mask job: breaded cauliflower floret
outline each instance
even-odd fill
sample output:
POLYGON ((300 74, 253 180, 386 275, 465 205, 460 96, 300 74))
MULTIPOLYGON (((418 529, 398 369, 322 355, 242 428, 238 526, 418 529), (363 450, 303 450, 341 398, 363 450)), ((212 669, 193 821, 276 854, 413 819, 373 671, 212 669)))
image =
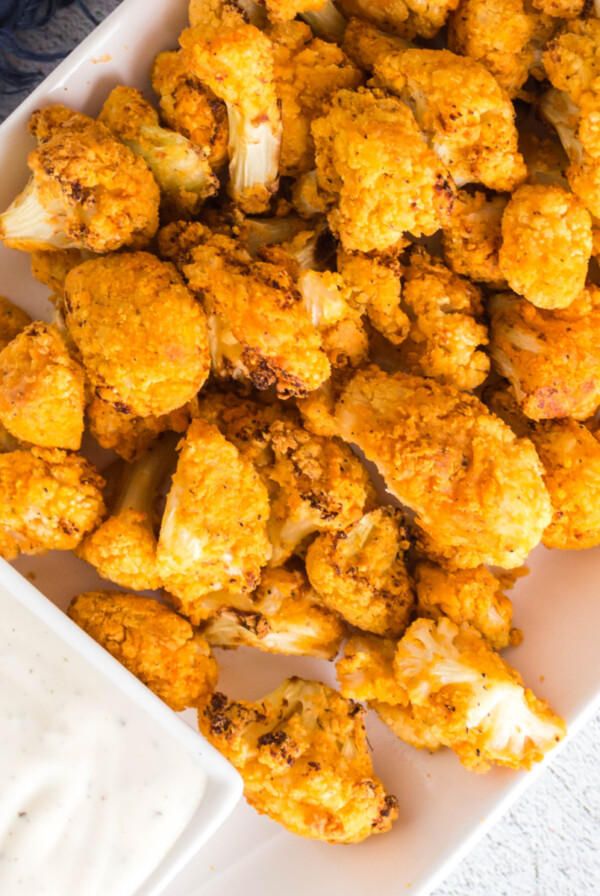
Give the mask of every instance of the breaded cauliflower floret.
POLYGON ((371 487, 368 475, 361 461, 341 441, 311 434, 296 424, 284 420, 272 425, 270 431, 275 460, 268 471, 271 511, 268 530, 273 549, 271 566, 279 565, 293 553, 309 535, 321 531, 340 531, 346 529, 362 517, 371 487))
POLYGON ((78 455, 55 449, 33 448, 0 454, 0 555, 8 560, 13 560, 19 553, 42 554, 50 550, 73 550, 84 536, 100 523, 106 511, 101 492, 105 482, 90 463, 78 455))
POLYGON ((397 645, 397 640, 360 632, 351 636, 345 644, 343 656, 336 662, 336 671, 342 695, 346 698, 369 703, 377 701, 392 705, 407 703, 408 699, 404 688, 396 681, 393 663, 397 645))
POLYGON ((264 4, 266 8, 269 20, 274 23, 287 23, 292 21, 299 15, 306 13, 318 12, 331 0, 264 0, 264 4))
POLYGON ((208 592, 220 590, 235 592, 252 591, 258 585, 261 569, 271 556, 271 548, 267 538, 269 507, 267 492, 252 463, 224 438, 216 427, 199 418, 193 421, 180 445, 180 455, 161 525, 157 554, 158 572, 175 604, 195 625, 205 616, 196 599, 208 592))
POLYGON ((311 583, 327 607, 338 613, 351 624, 363 630, 390 637, 399 637, 407 626, 414 600, 410 582, 403 557, 407 544, 399 512, 391 508, 379 508, 367 514, 345 531, 322 533, 310 544, 306 557, 306 570, 311 583))
POLYGON ((305 576, 299 569, 280 567, 264 570, 259 587, 251 596, 238 595, 234 606, 225 605, 203 625, 202 632, 211 645, 230 648, 245 645, 272 653, 311 656, 331 660, 336 656, 346 631, 345 627, 338 615, 325 607, 305 576))
POLYGON ((192 143, 188 138, 177 132, 160 126, 158 113, 136 88, 119 86, 113 89, 102 107, 98 120, 105 125, 127 146, 146 161, 161 191, 164 210, 178 217, 189 217, 198 213, 204 201, 218 191, 218 181, 210 166, 207 150, 192 143))
POLYGON ((511 629, 513 609, 512 603, 504 593, 505 584, 483 566, 467 570, 456 570, 445 568, 429 562, 419 562, 414 571, 415 585, 418 604, 418 615, 436 619, 444 614, 459 626, 462 622, 468 622, 482 634, 496 651, 521 641, 519 630, 511 629))
POLYGON ((457 7, 458 0, 339 0, 340 9, 348 16, 355 16, 379 27, 384 31, 410 39, 417 35, 428 38, 433 38, 444 25, 450 12, 457 7))
POLYGON ((65 282, 66 324, 81 354, 87 375, 98 397, 112 404, 124 412, 139 416, 167 414, 192 399, 206 380, 210 367, 207 327, 202 308, 189 291, 174 267, 145 252, 117 254, 89 261, 70 271, 65 282))
POLYGON ((208 161, 213 169, 217 171, 224 167, 227 161, 228 127, 226 105, 186 67, 182 50, 161 52, 154 60, 151 71, 152 87, 159 97, 159 106, 161 117, 166 126, 188 138, 192 143, 208 152, 208 161))
POLYGON ((449 20, 448 45, 452 51, 472 58, 485 66, 511 98, 515 97, 531 73, 540 81, 545 77, 544 69, 541 63, 543 47, 556 31, 560 23, 532 6, 530 0, 462 0, 449 20))
POLYGON ((462 190, 457 193, 456 203, 451 219, 444 228, 442 238, 443 251, 445 260, 456 273, 497 288, 505 288, 506 282, 499 268, 498 255, 502 241, 501 220, 509 197, 499 195, 488 198, 485 192, 477 190, 472 194, 462 190))
POLYGON ((287 270, 280 266, 253 260, 248 253, 231 238, 212 234, 206 229, 204 242, 192 250, 192 261, 182 267, 191 289, 200 292, 208 318, 213 368, 219 376, 249 379, 257 389, 266 389, 275 384, 280 397, 303 395, 319 387, 329 376, 330 368, 318 330, 312 323, 301 296, 287 270))
POLYGON ((314 38, 311 29, 303 22, 294 22, 271 29, 269 35, 274 45, 274 75, 276 91, 282 105, 282 140, 280 160, 280 174, 288 176, 295 176, 314 168, 314 144, 310 129, 312 120, 322 113, 324 105, 328 98, 338 90, 344 88, 352 89, 363 83, 364 77, 361 71, 351 62, 337 45, 314 38))
POLYGON ((75 249, 65 249, 50 251, 36 251, 31 253, 31 262, 32 274, 34 278, 48 287, 54 295, 62 298, 64 294, 64 283, 67 275, 71 269, 94 257, 94 253, 85 250, 75 249))
POLYGON ((73 248, 88 249, 96 253, 109 252, 123 246, 141 247, 147 244, 156 231, 158 224, 159 189, 145 162, 124 145, 103 125, 83 114, 58 105, 34 112, 28 127, 40 145, 28 155, 28 164, 33 173, 26 187, 0 217, 0 237, 8 247, 29 251, 73 248))
POLYGON ((340 249, 337 256, 338 270, 348 288, 353 290, 356 302, 362 305, 373 327, 395 345, 399 345, 407 336, 410 326, 409 318, 400 305, 402 268, 395 255, 371 256, 355 252, 348 253, 340 249))
POLYGON ((379 779, 374 776, 366 738, 361 707, 320 682, 291 678, 258 703, 231 701, 217 691, 198 716, 200 730, 233 764, 243 777, 246 800, 261 814, 266 814, 300 836, 336 843, 352 843, 362 841, 371 834, 387 831, 397 815, 397 799, 387 795, 379 779))
POLYGON ((21 332, 31 323, 31 318, 27 313, 4 296, 0 296, 0 352, 21 332))
POLYGON ((155 507, 159 487, 169 473, 173 471, 177 461, 175 450, 178 438, 175 434, 166 435, 142 457, 124 469, 118 488, 118 494, 109 516, 96 530, 84 539, 77 551, 80 557, 95 567, 100 576, 123 587, 137 591, 159 589, 162 583, 156 560, 158 519, 155 507))
POLYGON ((592 227, 590 215, 581 201, 566 189, 558 185, 525 185, 519 187, 511 196, 502 218, 502 245, 499 252, 499 266, 510 288, 540 308, 554 309, 566 307, 580 294, 585 284, 592 247, 592 227))
POLYGON ((278 167, 281 142, 281 115, 274 82, 273 44, 266 34, 244 20, 242 12, 233 4, 207 4, 207 9, 199 9, 195 24, 180 35, 185 65, 226 104, 229 124, 230 194, 236 203, 247 213, 265 212, 278 185, 278 167))
POLYGON ((600 345, 597 335, 600 324, 600 288, 589 285, 571 306, 555 312, 538 309, 527 301, 509 293, 494 296, 488 305, 490 316, 490 352, 494 368, 509 381, 518 403, 525 415, 533 420, 572 417, 578 420, 585 420, 593 415, 600 403, 600 345))
MULTIPOLYGON (((532 0, 534 7, 546 14, 550 16, 568 20, 575 19, 580 17, 585 18, 590 12, 591 0, 532 0)), ((597 3, 593 0, 596 17, 598 14, 598 8, 597 3)))
POLYGON ((394 92, 412 108, 417 122, 429 145, 448 169, 456 185, 460 187, 467 183, 482 183, 488 188, 500 191, 511 191, 526 178, 525 164, 519 152, 514 109, 506 93, 486 68, 475 60, 457 55, 449 51, 411 48, 378 58, 373 70, 380 85, 394 92))
POLYGON ((565 736, 566 726, 545 701, 537 699, 531 691, 525 688, 519 674, 495 653, 480 633, 466 622, 460 628, 444 616, 436 621, 420 619, 413 623, 399 643, 394 660, 394 671, 398 683, 405 688, 417 721, 425 724, 442 744, 451 748, 466 767, 479 772, 487 771, 492 763, 513 768, 530 768, 532 762, 537 762, 565 736))
POLYGON ((81 594, 74 598, 67 611, 71 619, 163 700, 172 710, 181 711, 187 708, 201 706, 214 690, 218 679, 218 667, 208 644, 203 636, 195 632, 190 624, 171 610, 151 598, 111 591, 93 591, 81 594))
POLYGON ((62 448, 76 450, 80 448, 84 425, 84 372, 80 364, 71 357, 58 331, 42 321, 36 321, 21 332, 0 353, 0 422, 18 439, 44 448, 62 448))
POLYGON ((344 33, 342 43, 342 49, 355 63, 365 70, 372 71, 375 63, 378 58, 406 48, 406 40, 380 30, 363 18, 351 17, 344 33))
POLYGON ((482 322, 483 310, 482 297, 478 288, 447 268, 442 261, 435 258, 422 249, 417 249, 410 255, 410 264, 406 267, 402 301, 411 323, 408 338, 400 345, 400 353, 406 370, 411 373, 434 378, 443 383, 469 390, 476 388, 484 381, 489 371, 489 358, 480 347, 488 344, 487 328, 482 322))
POLYGON ((447 170, 425 143, 409 107, 397 99, 382 92, 360 89, 356 91, 341 90, 333 97, 327 114, 313 122, 312 131, 315 142, 318 187, 329 203, 328 219, 332 230, 341 241, 345 251, 384 251, 397 246, 407 232, 417 236, 433 234, 447 221, 453 207, 454 187, 447 170))
POLYGON ((532 444, 526 439, 519 439, 474 396, 449 386, 401 373, 390 375, 372 366, 355 375, 345 388, 335 408, 339 434, 349 442, 356 443, 385 479, 388 490, 418 515, 416 521, 430 540, 435 555, 452 559, 457 566, 469 568, 486 563, 512 568, 519 566, 539 540, 552 515, 550 501, 542 480, 542 467, 532 444))

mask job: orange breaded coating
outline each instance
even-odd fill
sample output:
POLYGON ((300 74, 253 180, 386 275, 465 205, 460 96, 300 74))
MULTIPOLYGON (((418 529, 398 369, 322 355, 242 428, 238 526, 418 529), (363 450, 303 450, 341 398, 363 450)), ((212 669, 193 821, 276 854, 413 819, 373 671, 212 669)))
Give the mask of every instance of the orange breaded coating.
POLYGON ((364 630, 388 637, 399 637, 407 626, 414 601, 414 597, 402 554, 407 546, 399 512, 391 508, 379 508, 367 514, 345 531, 319 534, 309 547, 306 557, 306 570, 311 583, 327 607, 338 613, 351 624, 364 630))
POLYGON ((232 648, 242 645, 254 647, 272 653, 309 656, 332 660, 337 654, 347 629, 338 615, 326 607, 301 570, 291 567, 281 567, 274 569, 264 569, 258 589, 251 595, 236 595, 233 607, 227 602, 202 626, 202 633, 211 645, 232 648))
POLYGON ((405 40, 378 29, 363 18, 351 17, 345 30, 341 45, 345 53, 359 66, 368 71, 372 71, 375 63, 380 56, 384 56, 396 51, 405 49, 407 45, 405 40))
POLYGON ((529 0, 461 0, 456 11, 449 17, 448 45, 451 50, 480 62, 488 69, 511 98, 515 97, 531 73, 540 81, 545 75, 541 60, 542 50, 560 25, 556 20, 534 8, 529 0))
POLYGON ((514 109, 506 93, 486 68, 475 60, 457 55, 449 51, 410 48, 378 58, 373 68, 379 84, 395 93, 413 108, 416 120, 428 143, 448 170, 457 187, 474 181, 497 191, 511 191, 526 178, 525 164, 519 152, 514 109))
POLYGON ((449 12, 456 8, 458 0, 339 0, 340 9, 348 16, 353 16, 363 19, 387 32, 411 39, 417 35, 428 38, 434 37, 446 22, 449 12))
POLYGON ((206 380, 210 367, 208 340, 205 316, 174 267, 145 252, 119 254, 89 261, 70 271, 65 282, 66 324, 81 354, 87 375, 98 397, 127 413, 138 416, 161 415, 179 408, 194 397, 206 380))
POLYGON ((64 283, 67 275, 71 269, 94 257, 93 252, 77 249, 65 249, 52 251, 35 251, 31 253, 32 273, 35 279, 49 287, 53 294, 61 297, 64 296, 64 283))
POLYGON ((56 104, 34 112, 29 125, 30 132, 38 139, 38 147, 28 155, 28 164, 33 173, 27 186, 0 217, 0 237, 8 247, 27 251, 78 248, 100 253, 112 251, 123 246, 142 246, 148 243, 158 227, 159 189, 145 162, 117 140, 107 128, 86 115, 56 104))
POLYGON ((211 4, 206 4, 207 8, 201 7, 191 27, 181 34, 180 39, 185 64, 195 76, 226 103, 229 125, 230 180, 228 188, 233 199, 247 214, 264 212, 278 186, 278 164, 281 141, 281 116, 274 80, 273 44, 267 35, 246 22, 242 13, 234 4, 211 4))
POLYGON ((496 651, 520 642, 520 632, 511 628, 513 608, 511 600, 504 595, 505 584, 483 566, 465 570, 456 570, 439 566, 429 562, 419 562, 416 567, 414 573, 418 610, 418 615, 436 619, 444 615, 458 625, 466 621, 482 634, 496 651))
POLYGON ((484 191, 476 191, 472 194, 462 190, 457 193, 456 203, 450 220, 443 230, 442 241, 444 257, 448 265, 457 273, 478 282, 486 283, 496 288, 502 288, 507 285, 499 267, 498 254, 502 241, 501 220, 509 197, 499 195, 488 199, 484 191))
POLYGON ((549 16, 570 20, 580 17, 584 17, 589 14, 589 9, 590 5, 589 0, 532 0, 534 6, 549 16))
POLYGON ((279 167, 282 175, 295 176, 314 167, 314 144, 310 128, 312 120, 322 113, 325 102, 339 89, 357 87, 363 83, 364 77, 360 70, 352 63, 338 46, 313 37, 310 26, 298 21, 269 30, 269 34, 274 46, 274 71, 275 87, 282 106, 282 141, 279 167))
POLYGON ((362 463, 341 440, 311 434, 291 421, 281 420, 270 427, 271 442, 274 453, 274 464, 267 470, 271 507, 268 532, 273 548, 271 566, 280 565, 299 547, 304 539, 316 531, 344 531, 363 516, 365 504, 370 496, 370 480, 362 463))
POLYGON ((178 433, 182 433, 186 431, 192 419, 197 416, 198 399, 194 398, 181 407, 165 415, 140 417, 133 415, 95 396, 85 409, 90 433, 103 448, 114 451, 128 463, 132 463, 144 454, 162 432, 170 431, 178 433))
POLYGON ((330 205, 328 218, 331 229, 340 240, 345 251, 383 251, 395 247, 407 232, 417 236, 433 234, 447 221, 453 207, 454 187, 447 170, 425 143, 409 107, 397 99, 382 92, 360 89, 356 91, 341 90, 332 98, 328 114, 313 121, 312 131, 315 142, 318 187, 330 205))
POLYGON ((0 553, 3 558, 12 561, 19 553, 42 554, 50 550, 73 550, 84 536, 100 523, 106 511, 101 492, 105 482, 90 463, 78 455, 55 449, 32 448, 0 454, 0 553))
MULTIPOLYGON (((416 723, 426 726, 427 736, 452 749, 465 766, 478 772, 486 772, 493 763, 512 768, 529 768, 533 762, 537 762, 565 736, 566 726, 545 701, 539 700, 524 686, 520 675, 499 656, 476 629, 466 623, 459 627, 442 615, 438 620, 417 619, 399 642, 394 661, 394 672, 398 684, 405 688, 416 723)), ((410 742, 426 748, 430 743, 417 744, 416 739, 410 742)))
POLYGON ((287 270, 281 266, 253 260, 245 249, 229 237, 213 234, 206 230, 204 242, 192 250, 192 263, 182 265, 191 289, 200 292, 208 318, 214 371, 219 375, 248 378, 257 389, 267 389, 274 384, 280 397, 301 396, 319 387, 329 376, 330 368, 318 330, 312 323, 301 296, 287 270))
POLYGON ((344 389, 336 406, 336 419, 340 435, 349 442, 356 443, 385 479, 388 490, 417 514, 416 522, 426 534, 436 555, 450 559, 459 567, 469 568, 486 563, 512 568, 520 565, 539 540, 552 515, 550 501, 542 480, 542 468, 532 443, 526 439, 517 439, 507 425, 490 413, 480 400, 453 387, 401 373, 390 375, 373 366, 356 374, 344 389))
POLYGON ((266 489, 251 462, 223 437, 217 428, 197 418, 191 424, 179 448, 180 454, 160 529, 157 557, 159 575, 177 608, 195 624, 205 617, 199 599, 208 592, 222 590, 234 592, 254 590, 260 579, 260 571, 271 555, 271 548, 267 538, 267 522, 269 515, 269 503, 266 489))
POLYGON ((79 449, 84 428, 84 372, 80 364, 71 357, 57 329, 37 320, 24 329, 0 353, 0 422, 19 440, 47 448, 79 449))
POLYGON ((344 653, 336 663, 336 671, 342 695, 349 699, 365 702, 370 706, 373 700, 391 705, 407 703, 406 690, 396 682, 393 663, 397 645, 397 640, 360 632, 351 636, 344 646, 344 653))
POLYGON ((219 171, 228 161, 227 147, 229 134, 226 105, 186 67, 182 50, 161 52, 155 59, 151 69, 151 79, 153 88, 159 97, 159 105, 161 117, 166 126, 186 137, 199 147, 205 148, 208 152, 208 160, 213 169, 219 171))
POLYGON ((31 318, 27 313, 4 296, 0 296, 0 352, 21 332, 31 323, 31 318))
POLYGON ((578 299, 567 308, 553 312, 536 308, 527 301, 509 293, 494 296, 488 307, 490 318, 490 352, 494 368, 509 381, 518 403, 524 414, 533 420, 573 417, 577 420, 585 420, 593 415, 600 403, 600 347, 597 336, 600 319, 600 288, 589 284, 578 299))
POLYGON ((291 678, 258 703, 230 700, 218 691, 198 714, 199 729, 208 739, 237 769, 243 777, 245 798, 259 813, 266 814, 295 834, 332 843, 356 843, 372 834, 388 831, 397 815, 397 799, 386 794, 382 784, 374 775, 366 738, 362 708, 320 682, 291 678))
POLYGON ((264 0, 264 4, 266 8, 269 20, 274 23, 288 23, 295 19, 297 15, 304 13, 319 12, 330 0, 264 0))
POLYGON ((489 371, 490 364, 488 356, 480 349, 488 343, 487 327, 482 323, 483 311, 482 297, 478 288, 447 268, 442 261, 435 258, 422 249, 412 251, 405 275, 402 302, 411 322, 407 339, 400 345, 400 353, 405 369, 412 374, 432 377, 443 383, 469 390, 476 388, 484 381, 489 371))
POLYGON ((580 294, 585 284, 592 247, 592 227, 590 215, 582 202, 565 188, 554 184, 525 185, 519 187, 512 195, 502 217, 502 243, 499 253, 500 268, 510 288, 540 308, 553 309, 566 307, 580 294))
POLYGON ((363 305, 372 326, 395 345, 399 345, 407 336, 410 328, 409 318, 401 306, 401 282, 402 268, 395 256, 370 256, 355 252, 349 253, 339 249, 337 257, 338 270, 347 286, 354 291, 356 301, 363 305))
POLYGON ((190 624, 170 609, 147 597, 111 591, 91 591, 74 597, 67 611, 70 618, 147 686, 174 711, 182 711, 189 707, 200 707, 213 692, 218 680, 218 667, 208 644, 203 636, 195 632, 190 624))

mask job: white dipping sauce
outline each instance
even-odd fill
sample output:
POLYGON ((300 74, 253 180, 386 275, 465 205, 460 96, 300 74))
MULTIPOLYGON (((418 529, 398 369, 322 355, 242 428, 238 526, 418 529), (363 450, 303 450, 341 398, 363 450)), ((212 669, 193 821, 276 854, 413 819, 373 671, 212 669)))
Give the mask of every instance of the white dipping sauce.
POLYGON ((10 896, 132 896, 161 861, 194 814, 203 796, 207 777, 197 761, 138 706, 12 596, 0 589, 0 893, 10 896))

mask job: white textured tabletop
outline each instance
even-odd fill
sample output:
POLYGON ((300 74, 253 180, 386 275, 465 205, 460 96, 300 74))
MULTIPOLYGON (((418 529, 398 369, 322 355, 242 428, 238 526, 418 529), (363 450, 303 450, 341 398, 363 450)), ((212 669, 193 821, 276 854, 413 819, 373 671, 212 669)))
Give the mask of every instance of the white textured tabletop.
MULTIPOLYGON (((546 771, 532 783, 531 787, 434 892, 431 896, 597 896, 600 892, 600 714, 565 746, 546 771)), ((28 42, 33 49, 46 52, 73 47, 93 27, 90 21, 75 4, 58 12, 44 30, 31 35, 28 42)), ((115 0, 92 0, 86 6, 98 21, 119 5, 115 0)), ((0 121, 25 97, 24 93, 0 97, 0 121)), ((48 72, 53 66, 32 65, 28 69, 48 72)))

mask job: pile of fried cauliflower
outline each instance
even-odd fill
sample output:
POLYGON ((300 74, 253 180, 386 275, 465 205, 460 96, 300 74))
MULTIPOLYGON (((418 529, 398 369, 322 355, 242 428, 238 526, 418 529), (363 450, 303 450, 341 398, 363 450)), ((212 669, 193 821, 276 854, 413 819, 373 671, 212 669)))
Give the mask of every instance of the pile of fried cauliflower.
POLYGON ((497 652, 520 641, 507 592, 534 546, 575 550, 600 544, 600 434, 594 416, 600 404, 600 185, 600 22, 587 0, 451 0, 387 2, 312 0, 192 0, 179 49, 160 53, 151 66, 153 102, 136 88, 117 86, 95 119, 57 104, 35 112, 29 125, 38 145, 29 155, 30 181, 0 218, 4 246, 31 253, 33 275, 52 290, 53 322, 33 321, 7 298, 0 302, 0 554, 10 560, 21 554, 70 549, 120 589, 82 593, 70 604, 69 615, 174 709, 197 708, 200 730, 241 771, 249 803, 301 836, 349 844, 390 828, 399 806, 373 771, 363 718, 368 706, 402 739, 427 751, 449 746, 468 769, 528 768, 565 736, 565 724, 497 652), (217 691, 218 666, 212 649, 238 647, 336 660, 339 688, 291 677, 257 703, 235 700, 217 691), (104 477, 80 452, 84 431, 122 459, 104 477))

